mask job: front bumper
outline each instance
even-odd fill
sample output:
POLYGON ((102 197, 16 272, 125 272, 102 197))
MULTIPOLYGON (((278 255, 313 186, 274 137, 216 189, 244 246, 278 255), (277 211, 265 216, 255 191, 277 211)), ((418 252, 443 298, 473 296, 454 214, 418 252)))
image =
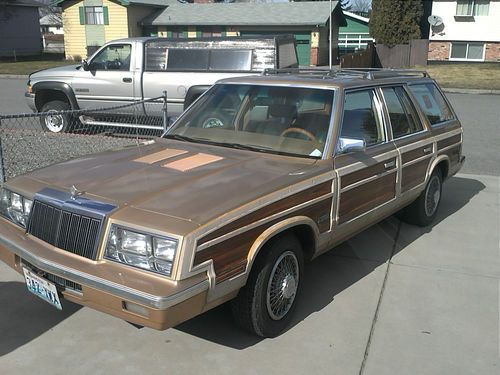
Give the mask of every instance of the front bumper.
POLYGON ((37 112, 36 106, 35 103, 35 94, 27 92, 25 94, 25 99, 28 106, 33 112, 37 112))
POLYGON ((12 268, 22 274, 23 263, 28 263, 41 271, 81 285, 81 290, 76 291, 69 289, 62 290, 62 295, 69 300, 113 315, 133 323, 157 329, 166 329, 201 313, 205 306, 209 283, 206 275, 197 275, 182 281, 163 280, 158 276, 110 261, 92 261, 61 250, 47 244, 27 234, 20 228, 2 218, 0 222, 0 259, 12 268))

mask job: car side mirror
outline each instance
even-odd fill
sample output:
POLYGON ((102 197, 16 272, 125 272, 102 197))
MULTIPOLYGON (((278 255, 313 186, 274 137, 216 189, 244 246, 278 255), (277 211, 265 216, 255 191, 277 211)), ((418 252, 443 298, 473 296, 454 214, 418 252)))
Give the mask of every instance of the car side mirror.
POLYGON ((360 139, 348 138, 340 137, 338 144, 338 151, 341 153, 345 153, 361 151, 365 151, 366 149, 366 144, 364 140, 360 139))
POLYGON ((81 63, 81 65, 84 71, 89 71, 90 68, 89 65, 88 61, 85 59, 83 59, 81 63))

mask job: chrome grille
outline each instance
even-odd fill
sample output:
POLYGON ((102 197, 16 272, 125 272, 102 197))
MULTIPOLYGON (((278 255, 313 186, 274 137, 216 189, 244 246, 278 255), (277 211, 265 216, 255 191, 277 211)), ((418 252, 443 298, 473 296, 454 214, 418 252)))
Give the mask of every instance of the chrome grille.
POLYGON ((63 250, 91 259, 95 259, 98 245, 100 231, 102 220, 69 211, 35 200, 33 204, 30 221, 28 227, 28 233, 42 240, 63 250))

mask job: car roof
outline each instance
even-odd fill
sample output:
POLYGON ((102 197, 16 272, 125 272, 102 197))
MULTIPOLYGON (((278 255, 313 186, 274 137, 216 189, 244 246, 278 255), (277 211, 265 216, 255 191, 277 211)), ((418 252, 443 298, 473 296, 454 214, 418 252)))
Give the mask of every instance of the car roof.
POLYGON ((427 72, 423 71, 409 70, 383 69, 314 69, 293 68, 289 69, 267 69, 260 75, 255 75, 229 78, 218 81, 217 83, 231 84, 282 85, 294 87, 299 86, 315 87, 319 88, 332 89, 370 86, 374 86, 382 84, 398 84, 422 81, 429 81, 430 77, 427 72))

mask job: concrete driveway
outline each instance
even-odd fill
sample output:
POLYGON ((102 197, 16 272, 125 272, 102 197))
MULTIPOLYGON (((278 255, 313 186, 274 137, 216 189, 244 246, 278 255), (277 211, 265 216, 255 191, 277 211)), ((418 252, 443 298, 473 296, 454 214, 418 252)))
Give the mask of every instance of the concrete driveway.
POLYGON ((445 182, 439 216, 431 228, 419 228, 404 224, 392 217, 369 229, 311 263, 306 269, 304 291, 299 302, 296 318, 289 330, 276 339, 261 340, 240 331, 233 324, 227 306, 222 306, 177 327, 163 332, 137 328, 104 314, 63 301, 63 311, 59 312, 29 293, 21 276, 0 263, 0 374, 112 374, 116 373, 215 374, 495 374, 500 372, 499 326, 500 292, 500 215, 499 96, 449 95, 464 124, 467 163, 464 172, 445 182))
POLYGON ((25 288, 22 276, 0 264, 0 366, 2 374, 30 374, 35 373, 68 374, 150 373, 183 374, 209 373, 214 374, 381 374, 415 373, 426 374, 495 374, 500 367, 499 348, 499 216, 500 178, 461 174, 445 183, 442 205, 435 225, 423 229, 404 224, 392 217, 364 232, 313 262, 306 269, 304 292, 292 327, 279 338, 262 340, 239 331, 232 322, 227 306, 220 307, 170 330, 159 332, 145 328, 140 329, 104 314, 65 302, 62 314, 30 294, 25 288))

